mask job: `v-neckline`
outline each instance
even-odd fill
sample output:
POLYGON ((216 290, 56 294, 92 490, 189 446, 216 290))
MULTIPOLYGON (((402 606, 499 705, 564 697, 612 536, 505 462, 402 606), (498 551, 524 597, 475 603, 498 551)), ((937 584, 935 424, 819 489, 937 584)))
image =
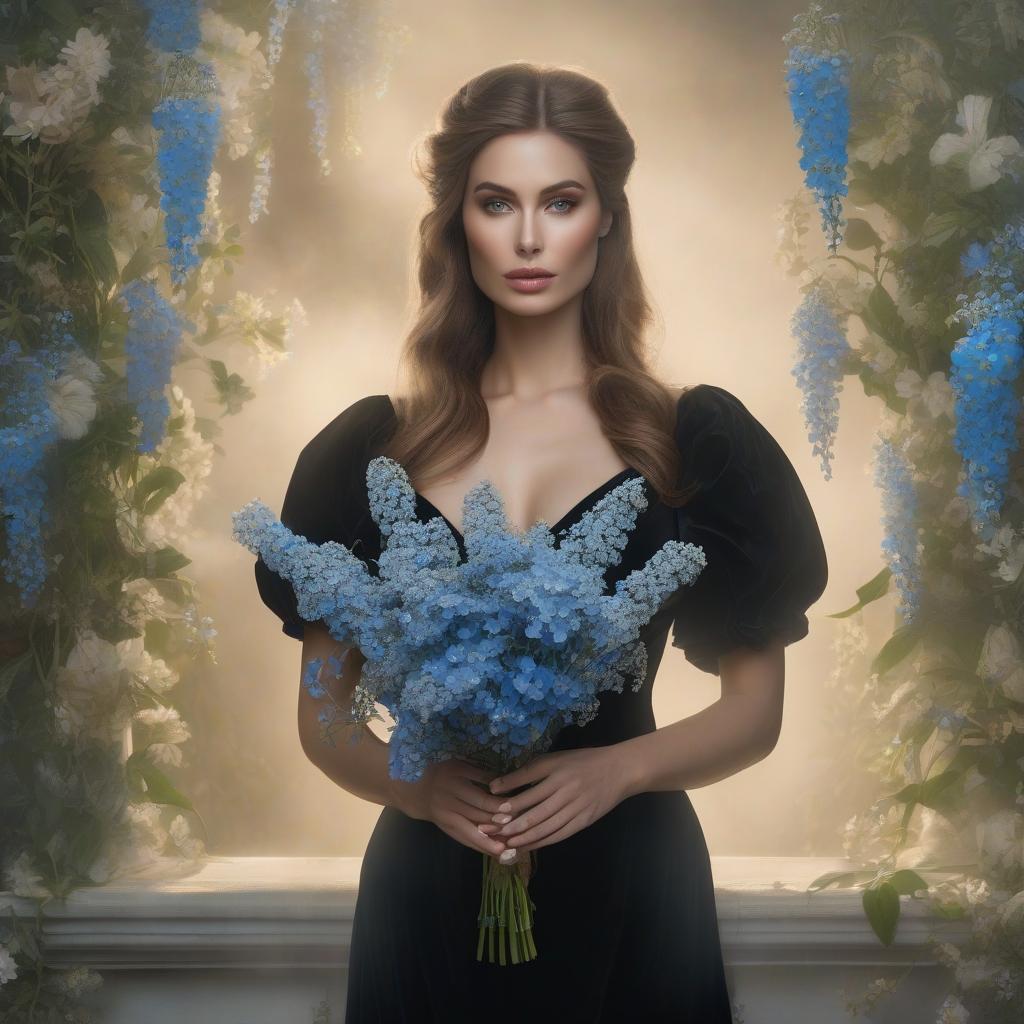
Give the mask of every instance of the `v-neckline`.
MULTIPOLYGON (((591 499, 598 498, 609 492, 622 480, 626 479, 630 474, 641 475, 634 467, 626 467, 591 491, 580 500, 552 525, 547 526, 549 531, 552 535, 557 535, 562 528, 572 519, 577 512, 590 503, 591 499)), ((463 535, 439 509, 427 498, 421 493, 413 489, 413 493, 423 506, 443 520, 457 541, 464 547, 465 543, 463 535)), ((540 520, 529 528, 534 528, 540 520)))
MULTIPOLYGON (((643 476, 635 467, 625 467, 582 497, 563 515, 554 524, 547 526, 551 535, 556 535, 574 516, 594 499, 602 497, 630 475, 643 476)), ((465 540, 463 535, 445 515, 429 499, 410 485, 410 489, 418 501, 428 510, 432 512, 444 522, 461 549, 465 549, 465 540)), ((389 393, 386 397, 393 417, 397 415, 389 393)), ((528 529, 534 529, 539 520, 528 529)))

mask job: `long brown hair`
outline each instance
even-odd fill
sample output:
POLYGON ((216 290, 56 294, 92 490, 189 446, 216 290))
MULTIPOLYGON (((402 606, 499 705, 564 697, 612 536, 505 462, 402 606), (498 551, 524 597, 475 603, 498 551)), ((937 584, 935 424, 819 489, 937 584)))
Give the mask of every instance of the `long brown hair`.
POLYGON ((633 245, 630 209, 624 188, 635 158, 635 144, 603 85, 576 71, 515 61, 489 70, 465 83, 446 104, 439 129, 426 138, 427 159, 416 167, 433 203, 420 222, 417 261, 421 298, 418 316, 403 345, 399 364, 407 369, 408 393, 394 400, 397 423, 382 452, 400 463, 414 482, 462 467, 486 445, 489 412, 480 392, 481 373, 494 347, 494 303, 474 285, 462 221, 462 206, 470 164, 480 149, 495 137, 515 131, 544 130, 557 133, 580 150, 594 179, 602 209, 614 213, 610 229, 601 241, 595 273, 582 299, 582 327, 589 399, 611 444, 625 462, 640 472, 666 504, 682 505, 689 492, 679 489, 679 452, 674 436, 678 395, 652 374, 644 334, 653 317, 633 245))

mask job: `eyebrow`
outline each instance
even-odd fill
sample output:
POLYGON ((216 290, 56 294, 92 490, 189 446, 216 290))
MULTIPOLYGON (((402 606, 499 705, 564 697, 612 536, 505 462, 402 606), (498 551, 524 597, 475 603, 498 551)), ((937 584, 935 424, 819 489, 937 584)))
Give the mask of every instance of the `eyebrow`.
MULTIPOLYGON (((505 186, 488 181, 484 181, 475 186, 473 193, 485 190, 490 190, 512 196, 516 195, 514 190, 505 186)), ((574 187, 585 191, 585 187, 577 181, 571 179, 567 179, 542 189, 540 195, 544 195, 567 188, 574 187)))

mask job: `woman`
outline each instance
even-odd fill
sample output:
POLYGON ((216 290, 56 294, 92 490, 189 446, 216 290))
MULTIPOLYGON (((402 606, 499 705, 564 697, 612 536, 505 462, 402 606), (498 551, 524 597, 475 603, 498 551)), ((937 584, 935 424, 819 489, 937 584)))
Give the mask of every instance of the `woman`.
MULTIPOLYGON (((690 1022, 722 1024, 731 1020, 708 853, 686 789, 725 777, 767 755, 779 732, 785 645, 807 635, 806 610, 824 590, 828 566, 815 518, 790 461, 764 427, 726 389, 704 384, 674 393, 649 370, 642 336, 650 315, 632 243, 630 212, 624 189, 635 147, 602 86, 578 73, 517 63, 483 73, 456 92, 431 143, 426 180, 433 205, 420 224, 421 311, 405 347, 412 387, 402 400, 373 394, 350 405, 305 445, 290 483, 280 518, 297 534, 346 544, 374 570, 382 539, 369 511, 364 472, 370 459, 384 453, 403 464, 416 488, 419 517, 443 516, 463 556, 462 495, 486 478, 502 493, 510 526, 521 531, 544 519, 557 538, 618 483, 642 475, 649 499, 619 563, 605 573, 609 590, 671 538, 701 545, 708 563, 695 583, 674 594, 643 631, 649 666, 641 689, 602 693, 597 718, 561 730, 550 751, 500 780, 459 760, 433 765, 415 786, 387 779, 387 747, 379 741, 327 748, 315 740, 316 701, 300 696, 300 729, 309 757, 346 789, 384 805, 364 856, 350 954, 346 1023, 439 1021, 690 1022), (536 851, 530 884, 538 958, 510 967, 475 959, 482 851, 514 858, 536 851), (673 642, 696 667, 721 676, 724 698, 688 721, 655 730, 650 691, 671 626, 673 642)), ((303 661, 340 649, 322 626, 302 623, 291 587, 257 561, 256 576, 263 600, 281 617, 286 634, 304 640, 303 661)), ((348 700, 359 669, 338 684, 348 700)))

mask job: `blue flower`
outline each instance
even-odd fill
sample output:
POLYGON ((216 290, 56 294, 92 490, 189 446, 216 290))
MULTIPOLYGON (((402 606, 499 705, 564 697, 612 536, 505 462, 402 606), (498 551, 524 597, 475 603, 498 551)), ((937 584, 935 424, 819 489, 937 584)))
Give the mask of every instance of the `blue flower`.
MULTIPOLYGON (((416 497, 403 467, 387 457, 371 460, 366 477, 371 512, 384 541, 376 576, 344 545, 331 541, 318 545, 292 533, 257 499, 233 514, 233 535, 294 587, 299 614, 308 621, 323 620, 337 641, 358 646, 366 659, 349 718, 328 714, 320 719, 329 742, 331 728, 363 723, 378 703, 395 719, 388 749, 391 777, 415 782, 429 763, 459 757, 504 771, 542 752, 565 724, 584 725, 597 714, 599 691, 621 691, 628 678, 638 690, 646 673, 647 653, 638 634, 672 592, 694 581, 706 563, 701 547, 669 540, 645 565, 618 582, 613 594, 604 594, 604 572, 619 561, 638 512, 647 506, 643 479, 629 479, 599 500, 571 529, 563 531, 560 547, 544 522, 522 534, 509 530, 501 497, 486 480, 466 494, 463 519, 466 559, 462 561, 453 533, 442 516, 421 523, 416 516, 416 497)), ((307 690, 320 697, 319 664, 309 671, 307 690)))

